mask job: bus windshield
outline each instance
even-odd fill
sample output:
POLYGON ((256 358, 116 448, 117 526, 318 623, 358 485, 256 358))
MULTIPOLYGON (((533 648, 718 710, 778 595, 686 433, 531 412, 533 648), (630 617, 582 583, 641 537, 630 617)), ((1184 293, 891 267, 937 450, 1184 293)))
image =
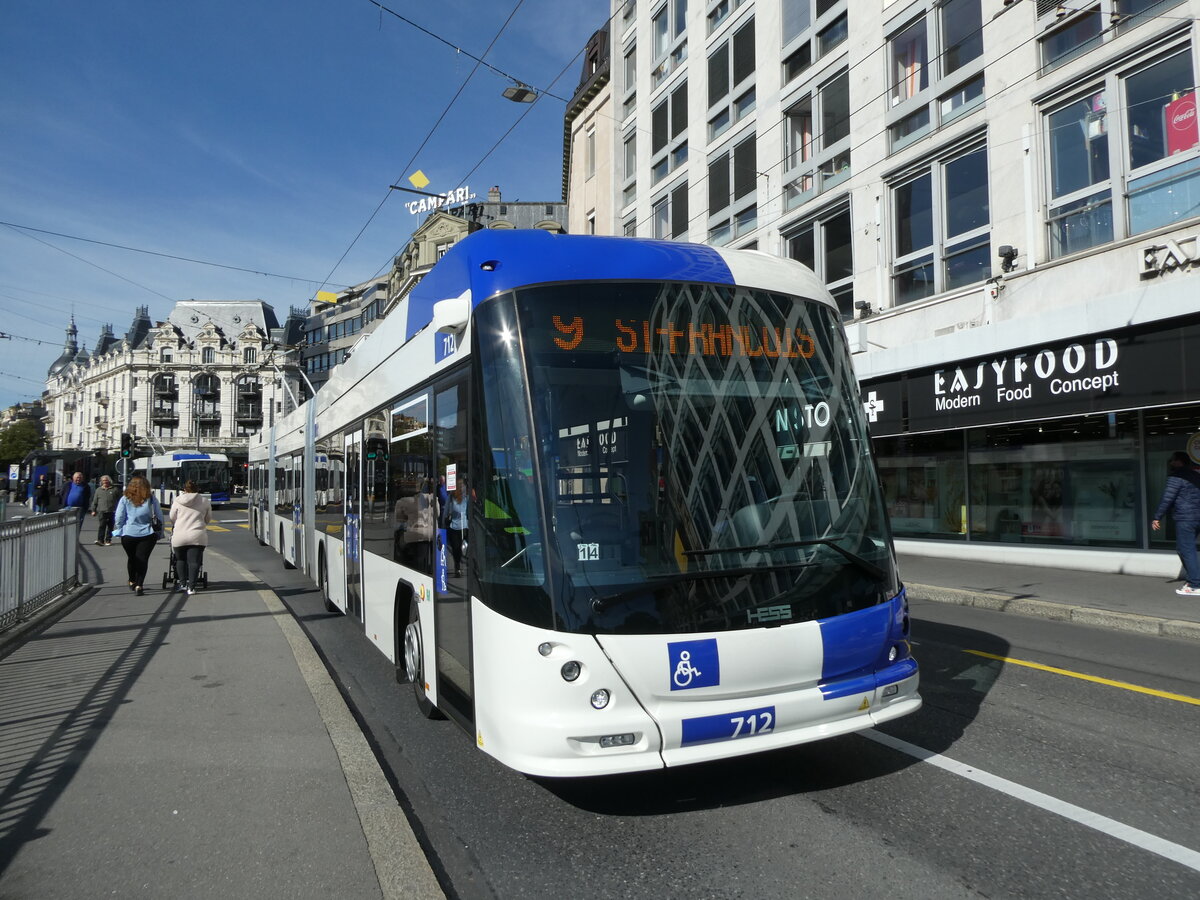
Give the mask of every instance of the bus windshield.
POLYGON ((558 629, 589 633, 666 633, 764 627, 839 615, 884 601, 898 589, 890 541, 856 383, 837 312, 821 303, 764 291, 707 284, 603 283, 537 287, 491 300, 477 311, 476 327, 489 456, 481 461, 484 471, 482 580, 502 597, 518 585, 543 591, 558 629), (527 422, 515 422, 512 406, 526 397, 527 422))

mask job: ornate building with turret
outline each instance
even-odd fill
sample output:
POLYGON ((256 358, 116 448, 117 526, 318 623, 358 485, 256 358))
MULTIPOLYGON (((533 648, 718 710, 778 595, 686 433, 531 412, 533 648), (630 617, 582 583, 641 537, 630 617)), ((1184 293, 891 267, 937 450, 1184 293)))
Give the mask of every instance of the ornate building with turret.
POLYGON ((51 455, 106 457, 118 453, 123 432, 132 434, 142 454, 185 449, 225 453, 237 464, 245 460, 249 436, 268 426, 306 398, 305 382, 291 353, 301 340, 305 311, 293 309, 281 326, 272 307, 258 300, 188 300, 179 302, 165 321, 152 322, 147 307, 140 307, 123 338, 117 338, 110 324, 103 325, 91 353, 81 344, 73 316, 68 328, 62 353, 49 368, 43 400, 46 410, 46 440, 51 455))

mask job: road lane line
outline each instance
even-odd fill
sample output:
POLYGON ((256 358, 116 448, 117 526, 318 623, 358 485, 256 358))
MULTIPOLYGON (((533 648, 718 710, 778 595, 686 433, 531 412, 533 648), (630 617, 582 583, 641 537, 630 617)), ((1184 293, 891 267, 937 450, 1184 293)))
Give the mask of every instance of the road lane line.
POLYGON ((1200 852, 1167 840, 1099 814, 960 762, 875 730, 860 732, 863 737, 959 776, 1080 824, 1194 870, 1200 873, 1200 852))
POLYGON ((1070 677, 1175 701, 1200 706, 1200 698, 1148 688, 1130 683, 1095 676, 1024 660, 1016 659, 970 649, 963 649, 966 653, 1006 663, 1070 677))

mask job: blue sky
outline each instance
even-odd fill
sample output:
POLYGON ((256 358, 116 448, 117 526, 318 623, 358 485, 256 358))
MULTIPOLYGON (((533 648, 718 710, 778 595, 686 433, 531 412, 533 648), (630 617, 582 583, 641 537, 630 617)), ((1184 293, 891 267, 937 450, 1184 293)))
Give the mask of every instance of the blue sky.
MULTIPOLYGON (((0 340, 0 408, 41 395, 46 370, 59 353, 72 312, 89 351, 106 321, 122 336, 138 306, 148 305, 152 320, 164 319, 178 299, 263 299, 283 318, 291 305, 302 306, 327 276, 334 288, 366 280, 388 266, 420 220, 403 207, 414 196, 393 192, 336 270, 329 275, 394 184, 418 168, 429 177, 431 192, 468 184, 477 195, 498 184, 507 201, 560 199, 563 102, 546 96, 531 108, 500 98, 511 82, 481 66, 419 154, 417 150, 476 62, 365 0, 103 0, 5 0, 0 5, 0 50, 7 71, 0 84, 0 222, 0 276, 0 332, 46 341, 0 340), (13 227, 9 224, 285 276, 272 277, 188 263, 13 227), (528 115, 489 157, 484 155, 528 108, 528 115)), ((570 98, 579 81, 584 43, 607 18, 608 4, 591 0, 440 0, 436 3, 380 0, 384 5, 475 56, 481 56, 503 28, 486 62, 536 87, 570 98)))

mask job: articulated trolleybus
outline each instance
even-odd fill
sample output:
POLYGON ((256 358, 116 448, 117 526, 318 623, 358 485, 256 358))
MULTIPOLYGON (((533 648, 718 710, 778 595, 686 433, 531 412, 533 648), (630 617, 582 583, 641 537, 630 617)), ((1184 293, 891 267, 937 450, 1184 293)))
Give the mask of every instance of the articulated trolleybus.
POLYGON ((759 253, 635 239, 484 230, 456 244, 309 402, 251 441, 251 519, 257 536, 314 577, 329 607, 352 617, 409 683, 425 716, 444 714, 466 727, 480 749, 519 771, 541 776, 587 776, 645 770, 747 754, 862 730, 919 709, 918 672, 909 647, 909 618, 843 326, 829 293, 803 265, 759 253))
POLYGON ((201 493, 208 495, 214 506, 228 503, 230 499, 232 469, 230 459, 224 454, 181 450, 135 460, 135 473, 147 475, 147 461, 149 461, 151 483, 161 504, 169 506, 189 480, 194 481, 201 493))

